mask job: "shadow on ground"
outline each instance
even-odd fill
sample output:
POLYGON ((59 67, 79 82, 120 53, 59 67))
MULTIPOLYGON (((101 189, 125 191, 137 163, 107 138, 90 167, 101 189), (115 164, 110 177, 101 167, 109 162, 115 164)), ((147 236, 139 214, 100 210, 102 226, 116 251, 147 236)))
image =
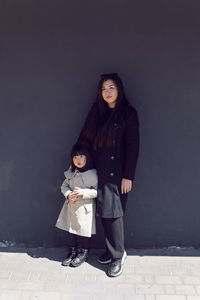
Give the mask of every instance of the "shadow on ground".
MULTIPOLYGON (((68 249, 66 248, 45 248, 41 247, 35 248, 12 247, 3 247, 1 248, 0 249, 0 253, 6 252, 9 253, 25 253, 31 257, 35 259, 40 258, 45 258, 52 261, 56 261, 61 263, 66 257, 68 253, 68 249)), ((98 256, 102 254, 104 250, 96 249, 91 249, 87 261, 87 263, 94 267, 103 271, 107 270, 105 265, 100 265, 97 261, 98 256)))
MULTIPOLYGON (((40 258, 44 258, 48 259, 52 261, 62 262, 66 258, 68 250, 65 248, 48 248, 40 247, 36 248, 14 247, 0 247, 0 253, 6 252, 9 253, 25 253, 31 257, 35 259, 40 258)), ((189 248, 169 247, 171 248, 155 249, 130 249, 126 250, 129 257, 130 256, 162 256, 195 257, 200 257, 200 249, 189 248)), ((90 265, 103 271, 106 271, 107 267, 106 265, 102 265, 97 262, 97 257, 103 253, 103 249, 91 249, 87 262, 90 265)))

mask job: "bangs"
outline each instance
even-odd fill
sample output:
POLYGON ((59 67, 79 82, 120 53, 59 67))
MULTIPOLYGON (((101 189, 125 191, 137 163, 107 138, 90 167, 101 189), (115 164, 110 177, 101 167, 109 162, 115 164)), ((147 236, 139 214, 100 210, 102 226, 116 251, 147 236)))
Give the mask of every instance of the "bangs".
POLYGON ((88 151, 87 153, 87 149, 81 145, 78 144, 77 146, 77 144, 72 148, 71 155, 72 160, 74 156, 83 155, 85 155, 87 158, 88 151))
POLYGON ((85 155, 85 152, 82 150, 78 149, 74 149, 71 154, 72 158, 75 156, 81 155, 85 155))
POLYGON ((84 151, 75 151, 72 153, 72 157, 82 155, 86 155, 82 152, 84 151))

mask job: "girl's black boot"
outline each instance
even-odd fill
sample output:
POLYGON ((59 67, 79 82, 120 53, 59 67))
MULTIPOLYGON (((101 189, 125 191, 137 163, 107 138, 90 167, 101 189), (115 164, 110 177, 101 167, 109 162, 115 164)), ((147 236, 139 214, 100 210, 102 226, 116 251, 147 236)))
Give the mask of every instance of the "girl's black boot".
POLYGON ((69 266, 72 260, 76 257, 77 253, 76 247, 70 247, 68 255, 66 259, 64 261, 63 259, 62 266, 69 266))
POLYGON ((88 256, 88 249, 79 248, 77 251, 77 255, 73 258, 71 262, 71 266, 76 267, 80 266, 83 262, 85 262, 88 256))

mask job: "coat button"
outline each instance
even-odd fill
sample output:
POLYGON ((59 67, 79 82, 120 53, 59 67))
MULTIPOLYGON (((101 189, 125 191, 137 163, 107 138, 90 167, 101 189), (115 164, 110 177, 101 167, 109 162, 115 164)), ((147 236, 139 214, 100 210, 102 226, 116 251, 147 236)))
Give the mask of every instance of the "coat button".
POLYGON ((112 161, 113 160, 116 158, 113 156, 110 157, 112 161))
POLYGON ((112 178, 114 175, 114 173, 111 172, 110 175, 112 178))

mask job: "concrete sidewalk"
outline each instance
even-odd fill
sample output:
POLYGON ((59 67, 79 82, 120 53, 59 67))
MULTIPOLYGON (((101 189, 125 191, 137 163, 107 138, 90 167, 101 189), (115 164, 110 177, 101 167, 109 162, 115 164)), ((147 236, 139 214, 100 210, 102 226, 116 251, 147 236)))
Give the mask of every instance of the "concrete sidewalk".
POLYGON ((99 265, 96 261, 97 256, 103 252, 99 250, 91 250, 89 260, 78 268, 62 267, 60 263, 66 254, 65 249, 39 248, 33 249, 9 247, 11 248, 0 248, 0 300, 72 300, 78 300, 82 299, 93 300, 99 299, 104 300, 123 300, 127 299, 140 300, 200 300, 200 250, 188 249, 138 250, 127 250, 128 255, 122 275, 116 278, 108 278, 105 273, 107 267, 99 265))

